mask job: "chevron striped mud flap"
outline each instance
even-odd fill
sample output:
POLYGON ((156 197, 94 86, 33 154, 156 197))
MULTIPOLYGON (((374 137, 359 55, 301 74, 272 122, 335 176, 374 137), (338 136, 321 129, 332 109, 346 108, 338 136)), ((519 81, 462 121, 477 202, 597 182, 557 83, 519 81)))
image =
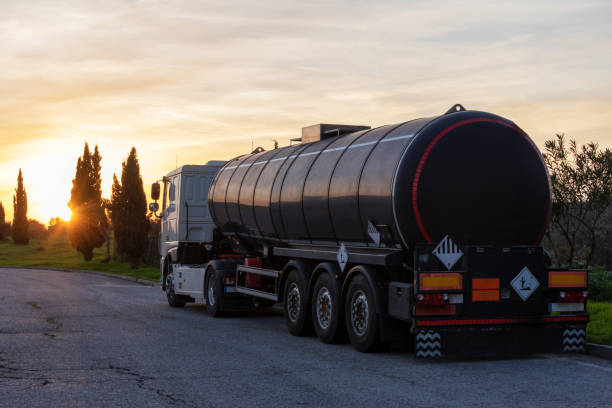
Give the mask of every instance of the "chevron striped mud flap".
POLYGON ((415 355, 419 358, 423 358, 442 357, 442 338, 440 333, 435 331, 429 330, 423 330, 416 333, 415 342, 415 355))
POLYGON ((586 328, 586 324, 533 324, 531 325, 501 325, 462 327, 434 327, 415 331, 414 336, 414 349, 416 358, 426 358, 485 357, 493 357, 505 355, 522 355, 534 353, 549 353, 580 352, 584 351, 586 328))
POLYGON ((584 348, 586 332, 584 328, 568 328, 563 331, 563 352, 584 352, 584 348))

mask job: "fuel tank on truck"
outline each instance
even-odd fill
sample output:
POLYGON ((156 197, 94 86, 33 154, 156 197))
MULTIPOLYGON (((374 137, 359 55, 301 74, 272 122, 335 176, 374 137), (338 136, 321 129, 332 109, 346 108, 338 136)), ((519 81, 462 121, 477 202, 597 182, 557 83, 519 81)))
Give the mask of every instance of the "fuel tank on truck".
POLYGON ((528 135, 511 121, 490 113, 465 110, 458 104, 445 114, 374 128, 318 125, 319 135, 312 137, 313 127, 305 128, 301 144, 237 157, 226 164, 217 174, 209 191, 209 201, 213 220, 225 235, 235 235, 259 248, 264 244, 279 245, 308 243, 334 245, 341 243, 354 246, 382 246, 410 248, 416 243, 436 243, 448 233, 456 243, 478 245, 538 245, 548 223, 551 201, 549 176, 540 152, 528 135), (381 243, 375 243, 377 234, 382 237, 381 243))

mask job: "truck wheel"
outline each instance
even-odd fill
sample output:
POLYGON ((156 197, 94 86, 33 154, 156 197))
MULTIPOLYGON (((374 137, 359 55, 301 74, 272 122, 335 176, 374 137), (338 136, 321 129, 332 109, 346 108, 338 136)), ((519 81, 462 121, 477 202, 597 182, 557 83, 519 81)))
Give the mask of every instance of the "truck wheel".
POLYGON ((314 329, 319 339, 325 343, 336 343, 342 341, 346 337, 346 333, 344 323, 344 318, 341 307, 342 303, 339 291, 338 286, 328 273, 321 273, 317 279, 313 290, 311 303, 314 329))
POLYGON ((310 310, 306 296, 306 283, 302 281, 301 276, 294 268, 289 274, 286 281, 284 289, 284 311, 285 321, 289 332, 295 336, 304 336, 311 335, 313 330, 310 310))
POLYGON ((379 319, 377 313, 374 297, 374 290, 363 275, 357 275, 351 282, 348 288, 345 300, 345 313, 346 327, 351 344, 360 352, 371 352, 376 350, 380 343, 378 332, 379 326, 379 319))
POLYGON ((208 314, 212 317, 221 317, 221 310, 222 294, 223 292, 220 287, 220 281, 217 277, 215 270, 211 268, 207 275, 205 288, 206 304, 206 309, 208 314))
POLYGON ((168 303, 172 307, 184 307, 186 303, 185 297, 181 295, 177 295, 174 290, 173 275, 171 269, 166 276, 165 289, 168 303))

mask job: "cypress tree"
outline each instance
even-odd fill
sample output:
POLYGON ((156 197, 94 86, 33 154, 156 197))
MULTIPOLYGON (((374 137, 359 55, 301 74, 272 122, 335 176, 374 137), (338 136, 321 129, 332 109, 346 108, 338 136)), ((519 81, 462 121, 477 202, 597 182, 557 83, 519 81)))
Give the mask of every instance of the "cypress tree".
POLYGON ((13 205, 14 209, 12 229, 12 235, 13 241, 17 244, 21 244, 25 245, 29 243, 27 209, 27 195, 23 183, 23 178, 21 169, 19 169, 17 181, 17 187, 15 190, 15 194, 13 197, 13 205))
POLYGON ((114 177, 112 200, 112 213, 111 217, 118 251, 127 256, 132 268, 137 268, 140 260, 147 248, 149 223, 146 217, 147 205, 136 149, 133 147, 130 152, 128 158, 123 162, 122 167, 121 183, 114 177))
POLYGON ((3 206, 2 202, 0 202, 0 240, 4 240, 6 238, 8 234, 9 226, 6 222, 6 217, 5 210, 3 206))
POLYGON ((122 194, 121 185, 115 173, 113 175, 113 180, 111 196, 109 207, 110 218, 113 229, 114 245, 114 256, 119 257, 122 261, 123 255, 120 251, 119 245, 120 240, 119 231, 116 227, 123 221, 121 213, 124 206, 121 201, 122 199, 122 194))
POLYGON ((93 257, 93 249, 103 246, 105 239, 105 231, 108 226, 102 203, 100 166, 101 156, 96 145, 92 156, 87 143, 85 143, 83 155, 78 158, 69 205, 72 211, 68 232, 69 238, 73 247, 83 254, 84 259, 89 262, 93 257))

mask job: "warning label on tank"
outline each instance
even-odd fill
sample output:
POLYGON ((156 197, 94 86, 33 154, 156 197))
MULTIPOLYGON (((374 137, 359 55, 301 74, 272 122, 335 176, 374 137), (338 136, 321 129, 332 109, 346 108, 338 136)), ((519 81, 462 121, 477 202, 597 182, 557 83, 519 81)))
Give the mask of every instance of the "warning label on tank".
POLYGON ((524 267, 515 278, 511 281, 511 285, 523 301, 527 300, 540 284, 539 282, 527 267, 524 267))
POLYGON ((443 264, 449 270, 455 265, 458 260, 462 257, 463 253, 447 234, 432 252, 443 264))

